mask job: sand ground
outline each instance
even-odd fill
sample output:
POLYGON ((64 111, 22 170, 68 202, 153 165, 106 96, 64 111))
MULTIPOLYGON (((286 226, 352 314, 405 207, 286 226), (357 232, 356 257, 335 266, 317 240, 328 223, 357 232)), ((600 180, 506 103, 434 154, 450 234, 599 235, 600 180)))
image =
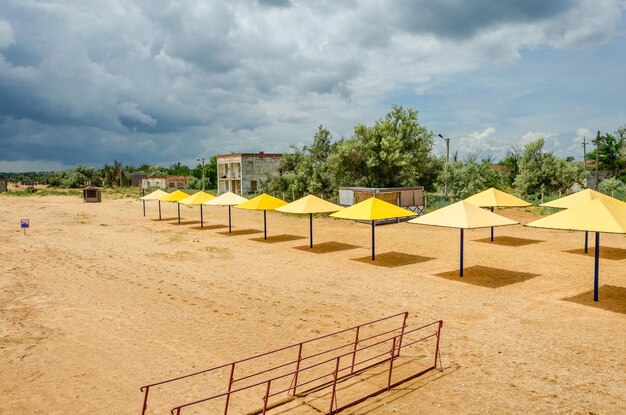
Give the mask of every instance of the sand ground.
MULTIPOLYGON (((219 364, 401 311, 408 311, 414 324, 444 319, 441 345, 443 372, 434 372, 371 399, 346 413, 380 414, 523 413, 626 414, 626 237, 619 235, 602 235, 601 245, 614 249, 601 250, 600 303, 592 303, 593 257, 581 254, 582 234, 517 227, 497 228, 498 244, 484 242, 489 230, 466 231, 466 275, 462 281, 454 274, 458 267, 458 231, 403 223, 378 227, 376 243, 379 259, 373 264, 368 260, 370 228, 364 224, 326 218, 315 219, 315 242, 327 247, 326 252, 307 251, 308 219, 268 212, 269 243, 259 240, 263 220, 260 212, 233 210, 234 235, 225 235, 227 208, 205 207, 205 230, 197 229, 198 208, 182 206, 183 224, 170 220, 157 221, 156 201, 147 203, 147 218, 136 200, 105 200, 100 204, 84 204, 76 197, 0 197, 0 413, 29 414, 58 414, 141 413, 141 384, 219 364), (20 218, 29 218, 32 224, 25 237, 19 227, 20 218)), ((524 223, 536 216, 520 209, 500 212, 524 223)), ((175 218, 176 205, 163 203, 163 218, 175 218)))

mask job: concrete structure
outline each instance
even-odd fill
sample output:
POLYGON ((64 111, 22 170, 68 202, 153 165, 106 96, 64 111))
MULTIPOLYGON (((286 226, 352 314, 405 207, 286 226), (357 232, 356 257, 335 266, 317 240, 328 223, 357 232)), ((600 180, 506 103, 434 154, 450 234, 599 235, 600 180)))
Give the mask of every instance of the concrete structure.
POLYGON ((142 184, 143 179, 147 179, 147 175, 144 173, 132 173, 131 176, 131 186, 136 187, 140 187, 142 184))
POLYGON ((7 181, 3 179, 0 179, 0 192, 5 192, 9 191, 7 190, 8 188, 7 181))
POLYGON ((187 184, 187 176, 152 176, 141 179, 141 188, 147 188, 156 187, 162 189, 169 189, 173 188, 177 189, 186 188, 187 184))
POLYGON ((423 187, 378 188, 352 187, 343 187, 339 189, 339 204, 343 206, 350 206, 374 196, 385 201, 407 209, 412 211, 419 215, 423 214, 425 210, 425 204, 424 191, 423 187))
POLYGON ((85 203, 100 203, 101 201, 101 190, 95 187, 85 187, 83 190, 83 198, 85 203))
POLYGON ((217 156, 218 195, 230 191, 237 194, 248 194, 260 192, 262 182, 271 176, 280 174, 279 168, 282 154, 268 154, 262 152, 258 153, 253 153, 222 155, 217 156))

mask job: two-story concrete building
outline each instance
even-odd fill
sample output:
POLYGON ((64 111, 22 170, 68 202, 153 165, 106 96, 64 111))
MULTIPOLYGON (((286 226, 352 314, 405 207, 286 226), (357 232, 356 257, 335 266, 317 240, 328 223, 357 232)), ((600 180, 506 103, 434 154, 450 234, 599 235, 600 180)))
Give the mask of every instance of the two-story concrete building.
POLYGON ((217 165, 218 195, 230 191, 237 194, 248 194, 260 192, 260 184, 270 176, 276 175, 280 174, 279 168, 282 154, 272 154, 262 152, 258 153, 249 153, 222 155, 217 155, 217 165))

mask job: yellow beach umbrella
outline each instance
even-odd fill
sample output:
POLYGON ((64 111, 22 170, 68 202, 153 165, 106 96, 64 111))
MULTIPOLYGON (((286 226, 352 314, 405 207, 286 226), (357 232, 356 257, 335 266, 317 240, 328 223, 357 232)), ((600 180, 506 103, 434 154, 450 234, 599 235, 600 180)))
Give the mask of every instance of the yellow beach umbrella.
POLYGON ((329 216, 337 218, 357 220, 366 220, 371 221, 372 235, 372 261, 375 260, 375 226, 376 220, 415 216, 416 214, 413 212, 384 201, 375 197, 371 197, 361 202, 332 214, 329 216))
POLYGON ((599 236, 601 232, 622 234, 626 233, 626 203, 613 199, 598 198, 568 209, 529 223, 525 226, 533 227, 591 232, 596 232, 595 245, 594 294, 594 301, 598 301, 599 265, 599 259, 600 243, 599 236))
MULTIPOLYGON (((486 208, 490 208, 491 212, 493 212, 495 207, 523 207, 532 206, 529 202, 494 188, 490 188, 486 190, 473 195, 465 199, 465 201, 480 207, 486 208)), ((494 228, 491 226, 491 240, 493 243, 494 237, 494 228)))
POLYGON ((309 214, 310 242, 310 248, 313 248, 313 213, 322 213, 335 212, 343 209, 343 207, 327 201, 313 195, 309 195, 276 209, 276 211, 285 213, 302 214, 309 214))
POLYGON ((267 239, 266 216, 266 212, 269 210, 274 210, 278 208, 287 204, 287 202, 264 193, 254 198, 235 206, 235 208, 251 210, 263 210, 264 214, 264 239, 267 239))
MULTIPOLYGON (((546 207, 568 209, 590 201, 598 199, 609 200, 618 200, 609 196, 591 189, 586 189, 567 196, 565 196, 555 200, 541 204, 539 206, 546 207)), ((588 253, 588 231, 585 231, 584 253, 588 253)))
POLYGON ((465 201, 460 201, 417 218, 410 220, 409 223, 456 228, 460 228, 460 277, 463 277, 464 243, 464 229, 474 229, 519 224, 517 222, 486 210, 465 201))
POLYGON ((187 198, 189 195, 181 190, 177 190, 173 192, 166 195, 159 196, 159 200, 166 202, 175 202, 177 203, 178 213, 178 222, 180 225, 180 206, 178 202, 183 199, 187 198))
POLYGON ((162 190, 158 189, 140 198, 141 201, 142 199, 144 217, 145 215, 145 201, 148 200, 158 200, 159 212, 159 220, 161 220, 161 202, 160 197, 164 196, 169 195, 168 193, 162 190))
POLYGON ((229 233, 232 233, 231 220, 231 207, 238 205, 247 201, 248 199, 236 194, 229 191, 218 196, 211 200, 204 203, 205 205, 218 206, 228 206, 229 229, 229 233))
POLYGON ((200 205, 200 209, 201 229, 203 226, 203 204, 208 201, 210 201, 216 197, 203 191, 200 191, 179 201, 179 203, 189 205, 200 205))

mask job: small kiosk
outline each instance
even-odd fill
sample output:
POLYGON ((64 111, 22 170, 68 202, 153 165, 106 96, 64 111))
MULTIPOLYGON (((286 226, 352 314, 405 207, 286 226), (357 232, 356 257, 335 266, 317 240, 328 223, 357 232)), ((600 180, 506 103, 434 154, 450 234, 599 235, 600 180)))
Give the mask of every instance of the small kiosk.
POLYGON ((101 203, 101 190, 95 187, 85 187, 83 190, 83 195, 84 203, 101 203))

